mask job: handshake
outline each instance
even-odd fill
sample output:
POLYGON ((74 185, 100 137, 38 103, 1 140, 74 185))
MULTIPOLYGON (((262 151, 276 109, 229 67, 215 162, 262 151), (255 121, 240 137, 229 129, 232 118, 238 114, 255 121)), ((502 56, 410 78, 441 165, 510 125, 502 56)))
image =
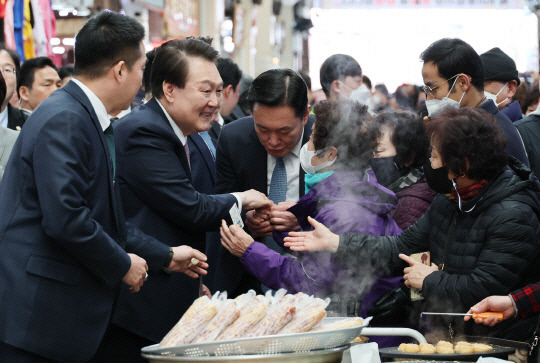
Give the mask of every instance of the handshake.
POLYGON ((289 201, 279 203, 276 205, 271 200, 269 205, 248 211, 246 215, 246 224, 250 232, 254 237, 271 236, 273 231, 295 231, 300 229, 297 219, 291 212, 286 210, 297 203, 289 201))

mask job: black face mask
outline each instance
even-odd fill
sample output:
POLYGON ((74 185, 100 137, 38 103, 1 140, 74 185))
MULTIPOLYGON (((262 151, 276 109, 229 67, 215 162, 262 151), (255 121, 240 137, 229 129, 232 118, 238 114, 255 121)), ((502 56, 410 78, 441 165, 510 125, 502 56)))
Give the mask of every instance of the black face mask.
POLYGON ((444 194, 451 192, 452 188, 452 182, 448 178, 448 167, 444 166, 440 168, 434 169, 431 167, 431 163, 428 161, 424 167, 424 172, 427 182, 431 189, 439 193, 444 194))
POLYGON ((375 174, 378 183, 386 187, 399 178, 402 174, 399 167, 396 155, 391 157, 373 158, 370 163, 372 169, 375 174))

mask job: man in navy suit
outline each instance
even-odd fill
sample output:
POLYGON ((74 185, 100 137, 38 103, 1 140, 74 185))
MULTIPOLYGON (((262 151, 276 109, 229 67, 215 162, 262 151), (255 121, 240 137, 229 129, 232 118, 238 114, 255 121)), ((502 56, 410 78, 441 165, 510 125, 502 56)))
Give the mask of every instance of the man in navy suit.
MULTIPOLYGON (((286 183, 283 200, 268 213, 261 214, 253 210, 246 213, 246 224, 249 231, 254 237, 271 236, 272 230, 287 231, 299 229, 296 217, 285 210, 291 205, 285 201, 295 202, 305 194, 304 173, 300 166, 299 153, 300 149, 309 139, 313 122, 308 116, 309 112, 306 84, 297 73, 289 69, 275 69, 264 72, 253 81, 248 97, 254 115, 246 117, 226 125, 222 130, 218 143, 216 161, 216 192, 221 193, 252 188, 268 195, 272 194, 272 180, 278 161, 285 167, 286 183)), ((258 288, 260 284, 244 272, 238 259, 223 248, 222 249, 214 283, 217 290, 227 290, 233 297, 250 288, 258 288)))
MULTIPOLYGON (((191 247, 178 248, 172 262, 165 264, 170 254, 169 247, 125 223, 118 188, 115 182, 114 147, 108 114, 126 108, 133 99, 141 82, 145 60, 143 43, 144 28, 133 19, 105 11, 89 21, 77 35, 75 50, 75 78, 62 89, 53 93, 28 119, 14 147, 0 189, 0 317, 0 358, 7 362, 38 362, 51 360, 68 362, 89 361, 99 349, 111 317, 121 280, 134 292, 139 291, 148 273, 153 274, 165 267, 181 271, 186 270, 192 256, 206 257, 201 253, 194 253, 191 247), (126 247, 139 255, 125 253, 126 247)), ((191 276, 203 271, 192 267, 191 276)))
MULTIPOLYGON (((166 42, 157 50, 152 66, 151 81, 153 98, 114 125, 118 167, 118 177, 127 220, 135 224, 144 232, 172 246, 179 241, 195 248, 204 249, 206 231, 218 229, 223 218, 230 222, 229 211, 236 203, 240 208, 251 209, 271 204, 265 195, 254 190, 231 194, 205 195, 194 190, 187 136, 209 128, 211 120, 221 101, 222 81, 215 65, 218 54, 209 44, 209 40, 190 38, 166 42)), ((199 295, 198 283, 177 274, 173 275, 164 272, 151 276, 139 294, 130 294, 123 288, 113 320, 113 324, 123 346, 122 361, 133 362, 140 358, 140 349, 144 344, 159 342, 199 295)))

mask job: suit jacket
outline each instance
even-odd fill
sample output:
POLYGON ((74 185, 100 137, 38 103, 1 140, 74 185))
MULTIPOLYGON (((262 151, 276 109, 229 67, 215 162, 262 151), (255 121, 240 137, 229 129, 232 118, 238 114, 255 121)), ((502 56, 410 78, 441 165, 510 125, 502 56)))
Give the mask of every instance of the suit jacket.
POLYGON ((1 181, 12 149, 19 134, 17 131, 14 131, 4 127, 0 127, 0 181, 1 181))
POLYGON ((28 117, 29 116, 19 109, 14 107, 10 105, 9 103, 7 107, 8 109, 8 128, 14 130, 18 127, 22 128, 25 122, 28 117))
MULTIPOLYGON (((131 244, 140 256, 143 248, 149 255, 159 255, 160 244, 125 223, 120 204, 118 189, 113 181, 112 164, 102 129, 90 102, 84 93, 73 81, 46 99, 29 119, 16 141, 0 190, 0 312, 0 340, 8 344, 55 360, 76 362, 90 359, 98 348, 112 315, 113 305, 121 280, 130 268, 131 262, 123 247, 131 244)), ((147 258, 148 265, 154 269, 156 258, 147 258)))
MULTIPOLYGON (((237 190, 255 189, 265 194, 268 192, 267 177, 267 152, 260 142, 255 130, 253 116, 242 118, 224 126, 221 131, 216 153, 216 192, 221 193, 237 190)), ((232 297, 242 293, 251 288, 257 289, 260 284, 250 275, 245 274, 238 258, 229 253, 226 249, 222 248, 215 278, 215 289, 220 290, 227 290, 232 297)), ((302 145, 309 140, 314 119, 310 114, 304 130, 302 145)), ((301 198, 305 193, 304 178, 305 173, 300 166, 299 185, 299 194, 301 198)))
POLYGON ((213 138, 214 140, 218 140, 222 127, 218 122, 212 122, 212 124, 210 129, 208 132, 212 139, 213 138))
MULTIPOLYGON (((199 194, 193 187, 193 178, 183 146, 173 130, 165 114, 155 99, 151 99, 148 103, 137 108, 114 125, 116 149, 117 172, 126 218, 137 226, 144 232, 171 246, 186 244, 204 252, 205 246, 205 231, 218 229, 222 219, 226 217, 231 206, 236 203, 236 199, 232 194, 216 195, 199 194)), ((121 291, 119 300, 113 319, 114 323, 138 335, 157 342, 173 327, 187 309, 198 296, 198 281, 181 274, 161 271, 151 275, 139 293, 131 294, 125 287, 121 291)))
MULTIPOLYGON (((190 150, 191 169, 193 178, 193 186, 199 192, 205 194, 215 194, 215 180, 216 172, 215 161, 206 143, 199 134, 193 134, 187 137, 190 150)), ((206 233, 206 246, 205 253, 208 258, 209 267, 207 270, 208 274, 204 278, 205 285, 213 292, 215 292, 214 283, 214 279, 217 265, 221 248, 220 235, 218 231, 210 231, 206 233)))

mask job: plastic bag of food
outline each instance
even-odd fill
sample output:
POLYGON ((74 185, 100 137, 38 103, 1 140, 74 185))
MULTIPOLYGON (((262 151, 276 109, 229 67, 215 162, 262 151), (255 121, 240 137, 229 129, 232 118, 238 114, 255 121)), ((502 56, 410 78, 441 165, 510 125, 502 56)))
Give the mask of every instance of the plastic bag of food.
POLYGON ((219 300, 219 294, 215 294, 211 301, 207 296, 203 296, 195 300, 194 302, 178 322, 163 339, 160 344, 160 348, 163 348, 189 344, 197 335, 212 319, 217 313, 217 303, 224 300, 219 300))
POLYGON ((241 316, 241 311, 238 307, 238 301, 234 300, 227 300, 223 305, 216 315, 206 326, 194 340, 193 343, 198 343, 212 341, 216 339, 218 335, 228 327, 241 316))
POLYGON ((237 319, 218 336, 216 340, 228 340, 242 337, 245 333, 261 320, 266 315, 267 307, 265 299, 260 295, 257 296, 248 303, 245 308, 247 312, 243 314, 237 319), (263 302, 256 302, 261 300, 263 302))

